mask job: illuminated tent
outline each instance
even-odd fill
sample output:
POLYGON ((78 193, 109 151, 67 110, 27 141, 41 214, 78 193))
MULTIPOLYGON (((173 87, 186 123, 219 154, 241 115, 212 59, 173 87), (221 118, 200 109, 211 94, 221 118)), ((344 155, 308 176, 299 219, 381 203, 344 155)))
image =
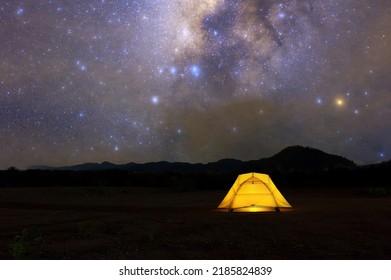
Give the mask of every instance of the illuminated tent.
POLYGON ((233 211, 238 212, 252 212, 275 211, 279 211, 280 208, 288 208, 292 207, 282 195, 267 174, 255 173, 240 174, 223 200, 217 208, 224 208, 231 212, 233 211))

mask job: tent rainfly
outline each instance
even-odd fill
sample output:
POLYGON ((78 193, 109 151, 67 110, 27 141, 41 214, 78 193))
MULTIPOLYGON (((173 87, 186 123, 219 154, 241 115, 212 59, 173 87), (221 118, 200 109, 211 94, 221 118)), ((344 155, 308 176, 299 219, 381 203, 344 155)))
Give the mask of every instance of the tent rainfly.
POLYGON ((255 173, 253 172, 239 175, 231 188, 223 200, 217 208, 226 208, 229 212, 257 212, 276 211, 280 211, 280 208, 290 208, 292 207, 286 200, 274 184, 268 174, 255 173))

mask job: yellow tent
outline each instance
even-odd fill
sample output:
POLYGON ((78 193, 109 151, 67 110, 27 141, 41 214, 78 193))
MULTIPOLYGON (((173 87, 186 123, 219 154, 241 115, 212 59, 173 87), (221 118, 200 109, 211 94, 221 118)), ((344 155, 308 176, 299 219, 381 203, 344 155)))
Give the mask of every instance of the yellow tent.
POLYGON ((242 174, 238 176, 235 182, 223 200, 217 208, 225 208, 229 211, 246 212, 279 211, 279 208, 288 208, 292 207, 282 195, 267 174, 255 173, 249 173, 245 174, 242 174))

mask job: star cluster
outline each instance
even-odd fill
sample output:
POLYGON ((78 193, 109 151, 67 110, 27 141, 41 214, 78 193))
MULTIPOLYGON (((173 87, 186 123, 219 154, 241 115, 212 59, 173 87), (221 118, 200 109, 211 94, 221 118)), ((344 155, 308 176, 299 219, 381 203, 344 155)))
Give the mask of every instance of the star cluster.
POLYGON ((285 0, 281 1, 235 0, 97 0, 75 1, 57 0, 11 1, 0 1, 0 169, 12 166, 22 167, 43 164, 59 166, 84 162, 112 161, 117 163, 165 160, 174 161, 207 162, 229 157, 245 160, 269 156, 289 145, 307 145, 345 156, 361 164, 387 160, 391 157, 391 110, 391 2, 384 0, 285 0))

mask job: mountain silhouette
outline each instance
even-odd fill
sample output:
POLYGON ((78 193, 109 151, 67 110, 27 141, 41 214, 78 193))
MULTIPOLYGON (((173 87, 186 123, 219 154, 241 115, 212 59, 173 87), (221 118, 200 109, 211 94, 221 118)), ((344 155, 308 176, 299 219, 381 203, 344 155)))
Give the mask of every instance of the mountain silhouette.
POLYGON ((265 159, 259 161, 258 164, 262 164, 268 166, 268 168, 281 171, 288 171, 292 170, 299 171, 320 171, 329 169, 342 168, 353 168, 357 165, 352 161, 340 156, 336 155, 329 154, 317 149, 309 147, 295 146, 291 146, 284 149, 278 153, 269 158, 265 159))
POLYGON ((140 164, 132 162, 125 164, 116 164, 108 162, 96 163, 86 163, 77 165, 54 168, 46 166, 39 167, 39 165, 30 169, 44 169, 81 171, 92 170, 98 171, 101 170, 110 170, 115 169, 133 171, 154 171, 158 172, 165 171, 197 171, 232 172, 240 172, 257 171, 262 172, 285 171, 320 171, 338 168, 353 168, 357 165, 352 161, 341 156, 329 154, 315 148, 298 146, 291 146, 284 149, 278 153, 270 157, 257 160, 243 161, 235 159, 224 159, 214 162, 204 164, 200 163, 172 162, 163 161, 140 164))

